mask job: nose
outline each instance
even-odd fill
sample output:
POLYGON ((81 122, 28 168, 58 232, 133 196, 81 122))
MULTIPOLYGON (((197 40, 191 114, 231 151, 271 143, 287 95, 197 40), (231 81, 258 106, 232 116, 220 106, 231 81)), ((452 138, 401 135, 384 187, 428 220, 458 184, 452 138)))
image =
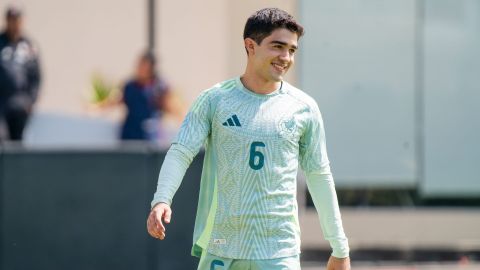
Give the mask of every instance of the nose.
POLYGON ((288 63, 292 61, 293 56, 288 49, 286 50, 282 50, 282 51, 279 56, 280 60, 287 62, 288 62, 288 63))
POLYGON ((290 50, 282 50, 281 54, 279 56, 280 60, 287 62, 290 62, 292 57, 289 51, 290 50))

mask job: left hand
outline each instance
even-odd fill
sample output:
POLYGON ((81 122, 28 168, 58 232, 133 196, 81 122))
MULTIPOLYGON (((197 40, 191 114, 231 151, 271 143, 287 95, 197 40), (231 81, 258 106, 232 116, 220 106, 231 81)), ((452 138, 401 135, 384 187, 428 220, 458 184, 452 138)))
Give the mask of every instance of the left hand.
POLYGON ((331 256, 327 264, 327 270, 350 270, 351 268, 350 263, 350 259, 349 257, 343 258, 339 258, 332 256, 331 256))

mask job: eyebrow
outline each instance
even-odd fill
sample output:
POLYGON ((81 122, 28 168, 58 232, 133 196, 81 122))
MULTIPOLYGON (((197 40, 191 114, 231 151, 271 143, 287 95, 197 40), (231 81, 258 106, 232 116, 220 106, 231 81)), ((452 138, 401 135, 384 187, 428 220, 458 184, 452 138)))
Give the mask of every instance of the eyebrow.
MULTIPOLYGON (((285 46, 289 46, 289 44, 285 42, 281 41, 273 40, 275 41, 271 41, 270 44, 279 44, 285 46)), ((295 45, 291 45, 292 48, 297 49, 299 48, 295 45)))

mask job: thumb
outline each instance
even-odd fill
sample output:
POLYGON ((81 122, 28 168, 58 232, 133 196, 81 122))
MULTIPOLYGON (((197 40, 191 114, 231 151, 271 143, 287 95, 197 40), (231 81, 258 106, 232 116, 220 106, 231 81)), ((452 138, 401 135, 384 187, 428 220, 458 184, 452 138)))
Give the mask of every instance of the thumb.
POLYGON ((165 223, 170 223, 171 218, 171 214, 172 212, 170 208, 169 207, 165 209, 164 215, 164 219, 165 223))

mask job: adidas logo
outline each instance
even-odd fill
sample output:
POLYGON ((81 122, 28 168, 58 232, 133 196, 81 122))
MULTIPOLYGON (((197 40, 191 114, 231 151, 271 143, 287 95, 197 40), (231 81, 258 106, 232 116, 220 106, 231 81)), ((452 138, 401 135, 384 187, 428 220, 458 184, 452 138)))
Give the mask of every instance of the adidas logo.
POLYGON ((233 117, 228 118, 223 124, 223 126, 236 126, 240 127, 241 125, 239 120, 237 116, 236 115, 235 113, 234 115, 231 116, 233 117))

